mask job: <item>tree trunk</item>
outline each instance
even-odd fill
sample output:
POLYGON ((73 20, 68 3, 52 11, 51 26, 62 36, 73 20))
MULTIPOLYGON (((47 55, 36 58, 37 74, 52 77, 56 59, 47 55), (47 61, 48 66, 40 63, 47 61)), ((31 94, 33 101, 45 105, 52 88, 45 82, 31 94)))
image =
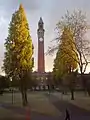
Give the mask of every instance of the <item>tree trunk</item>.
POLYGON ((75 90, 71 89, 71 100, 74 100, 74 91, 75 90))
POLYGON ((88 89, 87 88, 87 92, 90 97, 90 90, 88 89))
POLYGON ((87 89, 86 85, 86 81, 84 77, 83 66, 82 62, 81 60, 80 73, 81 71, 81 76, 82 86, 84 90, 86 96, 87 92, 87 91, 86 87, 87 89))
POLYGON ((41 86, 39 84, 39 91, 41 91, 41 86))
POLYGON ((87 92, 90 97, 90 85, 88 83, 87 88, 87 92))
POLYGON ((84 74, 85 73, 81 72, 81 77, 82 85, 86 96, 87 94, 87 87, 86 82, 87 82, 85 78, 84 79, 84 74))
POLYGON ((22 95, 22 102, 23 106, 27 106, 28 105, 27 96, 27 90, 23 88, 21 91, 22 95))
POLYGON ((45 85, 43 85, 43 89, 45 92, 45 85))
POLYGON ((27 106, 28 105, 27 94, 27 83, 26 79, 25 79, 27 74, 24 74, 23 76, 23 72, 19 75, 20 77, 20 88, 22 96, 22 102, 23 106, 27 106))

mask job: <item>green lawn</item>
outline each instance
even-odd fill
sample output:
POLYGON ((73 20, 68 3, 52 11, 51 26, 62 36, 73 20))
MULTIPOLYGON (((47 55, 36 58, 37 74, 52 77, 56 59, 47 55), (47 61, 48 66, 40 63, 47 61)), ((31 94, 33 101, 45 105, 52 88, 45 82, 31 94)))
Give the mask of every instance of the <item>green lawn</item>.
POLYGON ((70 98, 71 98, 70 92, 68 95, 61 95, 61 93, 56 93, 53 95, 57 95, 55 96, 59 97, 59 99, 67 101, 70 103, 79 107, 90 111, 90 97, 89 96, 85 96, 84 92, 77 92, 79 93, 75 93, 75 100, 71 100, 70 98))
MULTIPOLYGON (((43 94, 45 93, 39 92, 30 92, 32 93, 28 93, 28 101, 31 108, 32 113, 33 112, 36 112, 44 115, 57 116, 59 115, 60 117, 61 113, 49 102, 48 98, 43 94)), ((7 104, 9 104, 7 103, 12 104, 12 95, 10 92, 9 94, 5 94, 2 96, 0 96, 0 103, 4 103, 7 104)), ((13 106, 16 106, 21 108, 22 107, 22 103, 21 94, 19 93, 14 93, 14 102, 13 106)), ((6 109, 0 108, 0 111, 2 111, 2 115, 4 115, 4 110, 6 114, 7 112, 8 114, 6 115, 12 114, 12 111, 8 110, 8 113, 6 109)))
MULTIPOLYGON (((58 111, 56 107, 52 105, 47 97, 46 97, 44 92, 30 92, 32 93, 28 93, 28 101, 32 112, 34 112, 45 115, 48 116, 46 115, 55 116, 61 116, 62 113, 59 111, 58 111)), ((75 94, 75 100, 73 101, 70 100, 70 94, 66 95, 62 95, 59 93, 51 93, 54 94, 57 98, 58 96, 60 100, 64 100, 70 102, 70 103, 75 105, 81 108, 83 108, 87 110, 90 110, 90 97, 84 95, 84 92, 83 94, 81 93, 75 94)), ((0 96, 0 104, 9 104, 9 105, 14 107, 23 108, 22 106, 22 102, 21 95, 20 93, 15 93, 14 96, 14 103, 12 106, 12 95, 10 92, 9 94, 5 94, 2 96, 0 96)), ((7 109, 1 106, 0 107, 0 119, 3 118, 10 118, 8 117, 13 118, 13 117, 18 118, 23 118, 26 117, 22 114, 16 113, 13 113, 15 112, 11 110, 13 109, 7 109)))
POLYGON ((33 95, 33 93, 28 96, 29 102, 32 109, 32 111, 38 112, 46 115, 52 115, 56 116, 62 114, 49 102, 48 97, 47 99, 43 93, 36 93, 38 92, 34 93, 33 95))

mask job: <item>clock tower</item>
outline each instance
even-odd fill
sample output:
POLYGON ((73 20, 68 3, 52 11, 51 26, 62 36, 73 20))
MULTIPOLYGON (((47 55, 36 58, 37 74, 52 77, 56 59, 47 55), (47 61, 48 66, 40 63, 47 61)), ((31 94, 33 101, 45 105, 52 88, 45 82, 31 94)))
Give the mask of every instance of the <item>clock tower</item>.
POLYGON ((38 28, 37 32, 38 38, 38 72, 41 73, 45 72, 45 66, 44 53, 44 32, 45 32, 44 28, 44 24, 42 19, 40 16, 40 19, 38 23, 38 28))

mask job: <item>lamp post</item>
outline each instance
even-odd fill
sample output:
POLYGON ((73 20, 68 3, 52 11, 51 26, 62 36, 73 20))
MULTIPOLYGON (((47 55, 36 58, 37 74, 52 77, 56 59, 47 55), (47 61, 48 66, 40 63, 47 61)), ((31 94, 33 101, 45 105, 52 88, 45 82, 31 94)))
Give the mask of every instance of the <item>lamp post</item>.
POLYGON ((41 77, 41 81, 42 91, 43 89, 43 77, 41 77))
POLYGON ((12 77, 10 77, 11 88, 12 96, 12 105, 13 103, 13 92, 12 81, 12 77))

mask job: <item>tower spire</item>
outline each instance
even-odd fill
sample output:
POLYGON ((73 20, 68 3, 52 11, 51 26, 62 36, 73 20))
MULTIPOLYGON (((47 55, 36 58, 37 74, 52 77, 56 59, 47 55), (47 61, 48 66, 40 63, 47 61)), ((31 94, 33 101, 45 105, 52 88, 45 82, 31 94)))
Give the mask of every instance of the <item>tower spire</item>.
POLYGON ((39 22, 39 23, 43 24, 43 21, 41 16, 39 22))
POLYGON ((40 17, 40 19, 38 23, 38 28, 42 28, 43 30, 43 25, 44 23, 42 19, 42 17, 40 17))

